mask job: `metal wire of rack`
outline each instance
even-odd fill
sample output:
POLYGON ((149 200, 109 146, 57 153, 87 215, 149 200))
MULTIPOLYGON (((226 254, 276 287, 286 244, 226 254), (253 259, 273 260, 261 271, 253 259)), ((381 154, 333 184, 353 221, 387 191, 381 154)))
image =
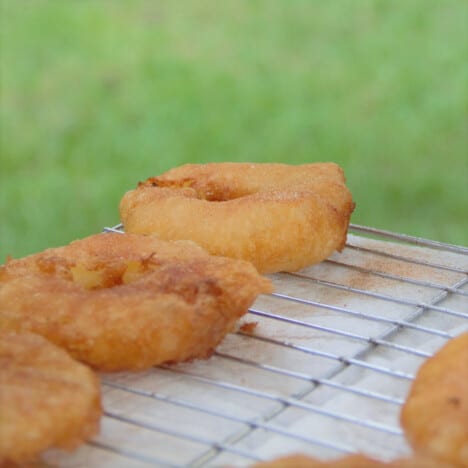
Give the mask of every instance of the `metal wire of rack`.
MULTIPOLYGON (((255 462, 294 452, 306 453, 325 459, 360 451, 381 459, 389 459, 409 453, 399 422, 399 412, 418 367, 449 339, 468 329, 468 248, 451 245, 351 224, 346 248, 320 264, 295 273, 280 273, 271 276, 275 286, 275 293, 259 297, 236 331, 228 335, 210 359, 171 366, 163 366, 139 373, 102 374, 104 408, 101 435, 72 455, 51 453, 50 458, 61 466, 190 467, 225 466, 247 466, 255 462)), ((121 225, 105 230, 122 232, 121 225)))

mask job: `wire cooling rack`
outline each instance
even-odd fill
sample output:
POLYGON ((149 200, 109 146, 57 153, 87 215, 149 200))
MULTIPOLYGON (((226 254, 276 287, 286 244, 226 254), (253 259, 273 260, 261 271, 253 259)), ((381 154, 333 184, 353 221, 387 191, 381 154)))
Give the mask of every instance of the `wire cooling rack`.
MULTIPOLYGON (((449 339, 468 329, 468 248, 450 245, 352 224, 344 251, 319 264, 296 273, 272 274, 275 292, 258 298, 235 332, 228 335, 210 359, 172 366, 162 366, 142 373, 101 374, 104 406, 101 434, 74 454, 50 453, 48 458, 60 466, 139 467, 152 466, 171 467, 247 466, 255 462, 294 452, 309 454, 325 459, 359 451, 381 459, 389 459, 409 453, 399 422, 399 412, 418 367, 449 339)), ((122 226, 117 226, 107 231, 120 231, 122 226)))

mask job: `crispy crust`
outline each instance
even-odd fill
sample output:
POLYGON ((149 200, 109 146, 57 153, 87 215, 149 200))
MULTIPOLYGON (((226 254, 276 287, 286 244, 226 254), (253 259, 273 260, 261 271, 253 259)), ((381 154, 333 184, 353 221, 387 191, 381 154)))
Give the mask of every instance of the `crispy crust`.
POLYGON ((0 466, 5 466, 18 464, 31 466, 41 452, 52 446, 72 450, 98 432, 101 414, 100 385, 94 373, 88 368, 72 359, 66 352, 39 336, 27 333, 16 334, 1 332, 0 338, 0 466))
POLYGON ((333 251, 343 249, 350 217, 354 207, 351 195, 346 187, 343 172, 340 167, 332 163, 322 163, 294 166, 283 164, 213 163, 203 165, 189 164, 171 170, 161 176, 149 178, 135 189, 126 193, 120 203, 121 218, 127 232, 154 233, 163 239, 191 239, 213 254, 251 261, 260 272, 294 271, 327 258, 333 251))
POLYGON ((46 337, 56 344, 65 348, 76 358, 100 370, 108 371, 141 369, 166 362, 184 361, 196 358, 207 358, 240 316, 244 315, 258 294, 271 291, 271 282, 260 276, 251 264, 243 261, 211 256, 192 242, 164 242, 153 237, 134 234, 102 233, 73 242, 67 246, 48 250, 22 259, 10 261, 0 269, 0 330, 30 330, 46 337))
POLYGON ((468 332, 451 340, 431 358, 424 363, 419 370, 401 414, 401 422, 410 443, 415 450, 422 451, 434 457, 459 466, 468 466, 468 332))

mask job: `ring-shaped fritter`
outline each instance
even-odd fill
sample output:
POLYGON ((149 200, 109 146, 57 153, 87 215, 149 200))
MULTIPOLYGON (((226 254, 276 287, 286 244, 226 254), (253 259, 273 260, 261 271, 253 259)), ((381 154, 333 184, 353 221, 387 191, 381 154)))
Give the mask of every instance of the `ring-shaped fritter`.
POLYGON ((296 166, 283 164, 216 163, 204 164, 188 164, 171 170, 157 177, 152 177, 124 195, 120 204, 120 214, 126 232, 151 233, 168 240, 187 239, 192 240, 213 254, 251 261, 262 274, 280 271, 294 271, 323 260, 336 250, 340 251, 344 247, 350 217, 354 207, 351 195, 346 186, 342 169, 334 163, 305 164, 296 166))
POLYGON ((89 368, 70 357, 66 351, 56 346, 40 336, 29 333, 2 333, 0 335, 0 466, 36 466, 40 454, 48 448, 57 447, 70 450, 75 448, 98 432, 100 418, 102 413, 99 380, 89 368))
POLYGON ((159 364, 209 357, 216 346, 233 327, 238 318, 246 312, 259 293, 271 292, 271 282, 260 275, 250 263, 234 259, 211 256, 192 242, 185 241, 167 242, 154 237, 134 234, 101 233, 74 242, 64 247, 54 248, 20 259, 8 261, 0 270, 0 330, 29 330, 42 335, 66 349, 76 358, 99 370, 108 371, 140 369, 159 364))

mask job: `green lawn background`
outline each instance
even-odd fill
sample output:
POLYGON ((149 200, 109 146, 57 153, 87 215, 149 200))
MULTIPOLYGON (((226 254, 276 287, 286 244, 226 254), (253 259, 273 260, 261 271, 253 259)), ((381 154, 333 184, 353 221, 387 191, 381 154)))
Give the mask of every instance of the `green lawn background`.
POLYGON ((168 1, 132 0, 0 0, 1 145, 0 150, 0 264, 7 255, 20 256, 91 234, 118 222, 118 203, 123 193, 145 178, 186 162, 237 161, 302 163, 334 160, 344 168, 357 205, 352 222, 464 245, 468 245, 468 132, 468 6, 464 0, 362 0, 168 1))

